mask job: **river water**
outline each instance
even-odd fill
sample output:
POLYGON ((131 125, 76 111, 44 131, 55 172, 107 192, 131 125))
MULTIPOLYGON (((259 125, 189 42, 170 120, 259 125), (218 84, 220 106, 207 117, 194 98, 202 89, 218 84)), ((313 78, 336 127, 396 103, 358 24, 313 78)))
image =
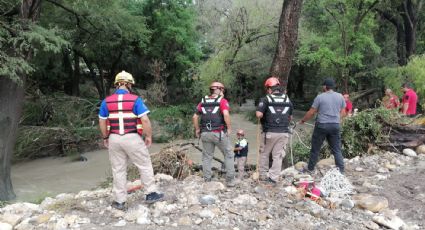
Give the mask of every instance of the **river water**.
MULTIPOLYGON (((15 192, 19 201, 28 201, 37 202, 47 196, 54 196, 60 193, 74 193, 83 190, 89 190, 95 188, 109 176, 111 175, 110 166, 107 150, 105 149, 84 153, 84 155, 89 161, 79 162, 73 162, 67 157, 50 157, 16 164, 12 166, 12 181, 15 192)), ((246 120, 243 114, 232 114, 233 129, 232 140, 236 140, 235 131, 240 128, 244 129, 246 138, 248 139, 249 145, 248 164, 255 164, 256 160, 257 144, 257 125, 246 120)), ((189 156, 195 163, 201 163, 201 153, 194 148, 190 150, 189 156)), ((148 149, 152 153, 158 152, 162 148, 170 144, 154 144, 148 149)), ((193 142, 197 144, 199 140, 182 140, 175 142, 193 142)), ((215 156, 221 159, 223 158, 222 154, 216 149, 215 156)), ((297 121, 302 113, 296 113, 297 121)))

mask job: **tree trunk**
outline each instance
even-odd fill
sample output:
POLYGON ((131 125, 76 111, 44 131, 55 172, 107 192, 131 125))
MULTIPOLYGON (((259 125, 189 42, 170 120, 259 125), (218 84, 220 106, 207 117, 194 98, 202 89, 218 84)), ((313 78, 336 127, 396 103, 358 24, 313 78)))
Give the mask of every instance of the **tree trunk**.
MULTIPOLYGON (((0 137, 0 200, 9 200, 15 198, 10 175, 11 171, 11 159, 13 155, 14 147, 16 140, 18 126, 22 110, 24 95, 24 89, 25 77, 23 74, 21 78, 22 85, 19 84, 4 76, 0 76, 0 130, 1 128, 0 137)), ((36 22, 39 18, 41 6, 41 0, 23 0, 21 7, 21 19, 36 22)), ((30 51, 24 55, 28 61, 32 58, 32 52, 30 51)))
POLYGON ((11 170, 11 160, 13 153, 18 127, 18 123, 20 118, 23 102, 24 92, 23 87, 6 77, 0 77, 0 129, 2 130, 0 133, 0 164, 1 162, 0 170, 0 200, 8 200, 16 198, 14 194, 10 176, 11 170))
POLYGON ((80 67, 79 63, 80 61, 80 57, 76 54, 78 53, 74 52, 74 65, 72 79, 72 96, 79 96, 80 94, 79 86, 80 80, 80 67))
POLYGON ((302 4, 303 0, 284 0, 280 19, 279 24, 278 45, 277 45, 273 61, 270 70, 270 75, 274 76, 279 78, 286 89, 286 87, 289 75, 291 69, 292 61, 295 51, 298 34, 298 24, 301 13, 302 4))

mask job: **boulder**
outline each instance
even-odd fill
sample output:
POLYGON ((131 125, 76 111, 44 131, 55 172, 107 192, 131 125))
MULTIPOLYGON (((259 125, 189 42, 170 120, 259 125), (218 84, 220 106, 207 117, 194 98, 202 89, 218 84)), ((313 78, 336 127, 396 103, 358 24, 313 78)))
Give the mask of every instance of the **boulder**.
POLYGON ((407 156, 412 157, 417 157, 417 153, 413 150, 408 148, 404 149, 403 149, 402 153, 407 156))
POLYGON ((403 226, 405 226, 405 224, 403 220, 397 216, 393 212, 389 211, 388 212, 384 212, 381 214, 376 215, 373 217, 373 221, 378 224, 386 227, 392 229, 397 230, 402 229, 403 226))
POLYGON ((219 191, 227 189, 226 188, 223 183, 215 181, 211 181, 211 182, 204 183, 203 186, 202 190, 205 191, 212 192, 219 191))
POLYGON ((199 201, 201 205, 211 205, 215 203, 217 199, 215 196, 210 195, 206 195, 201 197, 200 196, 199 201))
POLYGON ((0 222, 0 230, 12 230, 13 228, 13 226, 7 223, 0 222))
POLYGON ((388 201, 385 197, 379 196, 375 196, 368 194, 361 194, 353 196, 353 199, 358 207, 368 210, 375 213, 380 211, 388 207, 388 201))
POLYGON ((425 154, 425 144, 421 144, 423 145, 419 145, 416 149, 416 153, 419 154, 425 154))
POLYGON ((326 167, 331 167, 335 165, 335 161, 333 157, 331 157, 329 158, 324 159, 320 160, 317 164, 317 167, 321 168, 326 167))

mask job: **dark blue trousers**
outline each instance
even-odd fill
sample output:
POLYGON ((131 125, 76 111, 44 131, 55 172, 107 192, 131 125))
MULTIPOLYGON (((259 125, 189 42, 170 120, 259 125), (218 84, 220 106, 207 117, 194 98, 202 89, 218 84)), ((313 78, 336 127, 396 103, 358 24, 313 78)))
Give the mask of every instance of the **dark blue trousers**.
POLYGON ((330 147, 331 151, 334 156, 336 166, 339 168, 340 172, 344 173, 344 165, 343 158, 341 150, 341 138, 340 125, 337 123, 316 123, 313 133, 311 142, 311 146, 310 157, 308 165, 308 170, 313 170, 318 160, 320 152, 321 147, 325 139, 327 140, 330 147))

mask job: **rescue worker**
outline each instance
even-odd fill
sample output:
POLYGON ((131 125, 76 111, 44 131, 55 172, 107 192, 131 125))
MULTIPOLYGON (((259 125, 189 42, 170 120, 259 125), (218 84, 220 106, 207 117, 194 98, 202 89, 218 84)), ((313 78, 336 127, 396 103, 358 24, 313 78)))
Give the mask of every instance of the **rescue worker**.
POLYGON ((238 179, 241 180, 244 178, 245 166, 247 161, 248 149, 248 142, 246 138, 244 136, 244 131, 241 129, 239 129, 236 134, 237 136, 237 141, 236 141, 234 150, 236 163, 237 164, 238 174, 238 179))
POLYGON ((400 104, 399 99, 393 92, 390 88, 387 88, 385 91, 385 96, 383 100, 383 105, 388 109, 394 109, 399 108, 400 104))
POLYGON ((404 83, 401 88, 404 93, 402 100, 402 106, 401 110, 403 114, 408 116, 411 117, 415 116, 416 114, 416 106, 418 98, 416 93, 412 88, 409 83, 404 83))
POLYGON ((105 148, 108 148, 112 170, 113 180, 113 198, 112 207, 121 210, 126 210, 127 188, 126 190, 127 176, 127 170, 128 158, 137 167, 141 176, 141 181, 143 185, 147 203, 153 203, 162 199, 164 194, 158 193, 158 189, 154 182, 154 174, 150 156, 147 148, 152 144, 152 135, 151 124, 148 116, 149 110, 145 105, 142 99, 136 95, 130 93, 131 89, 135 82, 132 75, 128 72, 122 71, 116 75, 114 83, 116 90, 113 94, 102 101, 99 113, 99 124, 105 148), (144 139, 142 138, 143 133, 144 139))
POLYGON ((349 94, 348 93, 344 93, 343 96, 346 104, 345 111, 345 112, 347 116, 352 116, 353 108, 352 102, 351 102, 349 98, 349 94))
POLYGON ((327 140, 335 159, 335 163, 341 173, 344 173, 344 164, 341 149, 341 132, 340 125, 341 119, 345 116, 346 106, 344 98, 341 94, 334 91, 335 83, 333 79, 329 78, 323 82, 322 88, 323 92, 316 97, 311 107, 300 122, 302 124, 309 120, 317 113, 316 121, 311 141, 310 157, 307 170, 308 173, 313 174, 315 166, 318 160, 321 147, 325 138, 327 140))
POLYGON ((229 112, 230 108, 227 100, 223 97, 225 88, 223 84, 219 82, 212 82, 209 88, 210 95, 205 96, 197 106, 197 110, 192 119, 196 136, 202 140, 203 149, 202 156, 202 161, 203 175, 205 182, 211 181, 212 175, 211 166, 214 154, 215 146, 217 146, 224 156, 224 164, 226 172, 226 178, 227 186, 231 187, 235 186, 234 173, 235 175, 234 162, 234 156, 229 136, 231 133, 231 121, 229 112), (200 118, 200 125, 199 122, 199 116, 200 118))
POLYGON ((282 167, 282 161, 285 156, 286 147, 289 139, 289 123, 292 117, 293 106, 287 94, 284 94, 280 83, 278 79, 274 77, 271 77, 266 80, 264 85, 266 89, 267 95, 260 99, 256 112, 256 118, 261 119, 262 129, 260 147, 259 170, 259 179, 275 186, 279 178, 282 167), (272 164, 269 170, 269 161, 270 154, 272 159, 272 164))

